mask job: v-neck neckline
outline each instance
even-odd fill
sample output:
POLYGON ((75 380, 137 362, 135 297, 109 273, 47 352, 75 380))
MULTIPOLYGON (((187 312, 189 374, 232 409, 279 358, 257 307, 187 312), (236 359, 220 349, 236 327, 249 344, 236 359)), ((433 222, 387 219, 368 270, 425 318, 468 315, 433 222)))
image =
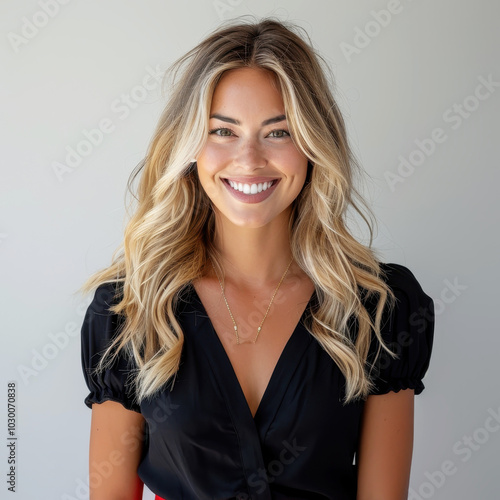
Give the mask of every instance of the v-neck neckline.
POLYGON ((316 296, 316 290, 313 291, 292 333, 279 356, 258 406, 255 415, 253 416, 241 385, 227 353, 199 296, 193 284, 190 282, 190 288, 197 305, 198 312, 205 318, 209 326, 211 340, 217 352, 216 360, 224 365, 223 370, 229 379, 232 390, 238 392, 231 397, 239 399, 249 417, 255 422, 262 420, 265 414, 273 411, 271 404, 273 399, 280 400, 284 393, 295 368, 312 339, 303 323, 304 318, 309 311, 316 296))

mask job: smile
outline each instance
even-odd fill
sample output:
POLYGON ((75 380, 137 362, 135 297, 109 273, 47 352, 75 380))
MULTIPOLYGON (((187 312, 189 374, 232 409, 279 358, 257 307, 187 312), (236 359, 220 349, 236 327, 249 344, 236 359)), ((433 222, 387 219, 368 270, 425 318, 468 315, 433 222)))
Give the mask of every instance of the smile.
POLYGON ((237 190, 246 194, 256 194, 265 191, 278 181, 276 180, 267 182, 250 184, 245 183, 241 183, 234 182, 228 179, 225 179, 233 189, 237 190))
POLYGON ((271 181, 248 184, 249 183, 241 183, 226 179, 222 179, 228 190, 236 199, 249 203, 257 203, 266 199, 271 195, 280 179, 275 179, 271 181))

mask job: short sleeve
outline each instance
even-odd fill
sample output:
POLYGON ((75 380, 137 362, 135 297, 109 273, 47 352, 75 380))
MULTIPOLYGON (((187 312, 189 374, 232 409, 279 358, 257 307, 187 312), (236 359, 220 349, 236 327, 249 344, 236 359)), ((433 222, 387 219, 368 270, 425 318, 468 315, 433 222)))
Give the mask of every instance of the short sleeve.
POLYGON ((109 400, 121 403, 126 409, 140 412, 140 407, 135 401, 134 395, 130 381, 130 377, 135 364, 131 358, 127 356, 123 350, 119 353, 111 366, 99 373, 94 372, 104 352, 115 337, 122 322, 122 317, 110 311, 109 307, 118 302, 119 296, 116 292, 116 285, 112 283, 106 283, 99 286, 96 290, 92 301, 87 309, 81 329, 81 361, 85 381, 90 392, 84 400, 86 405, 91 408, 93 403, 100 403, 109 400))
MULTIPOLYGON (((392 310, 387 309, 382 317, 381 334, 387 346, 399 356, 395 359, 381 347, 378 359, 375 363, 371 378, 375 385, 370 394, 376 395, 385 394, 391 391, 397 392, 406 389, 414 389, 416 395, 421 393, 425 387, 422 381, 430 364, 433 343, 434 329, 434 302, 424 291, 412 272, 404 266, 392 263, 388 264, 382 263, 382 268, 386 274, 386 279, 396 298, 395 306, 392 310)), ((373 336, 369 357, 373 362, 379 343, 378 339, 373 336)))

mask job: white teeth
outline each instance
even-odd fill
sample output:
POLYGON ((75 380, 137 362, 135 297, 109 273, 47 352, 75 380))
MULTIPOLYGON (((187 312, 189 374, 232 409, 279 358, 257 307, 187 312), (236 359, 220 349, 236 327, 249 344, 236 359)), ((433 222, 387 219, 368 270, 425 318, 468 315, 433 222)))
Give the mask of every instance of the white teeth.
POLYGON ((230 186, 234 189, 244 193, 245 194, 254 194, 259 193, 268 189, 272 185, 273 181, 255 184, 246 184, 238 183, 228 180, 230 186))

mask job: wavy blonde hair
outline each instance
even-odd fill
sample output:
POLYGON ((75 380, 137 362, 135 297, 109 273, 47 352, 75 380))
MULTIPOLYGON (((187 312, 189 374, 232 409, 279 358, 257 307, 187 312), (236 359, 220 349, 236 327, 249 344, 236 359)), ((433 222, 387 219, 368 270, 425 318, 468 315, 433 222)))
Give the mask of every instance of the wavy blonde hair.
POLYGON ((126 226, 123 242, 113 255, 111 265, 91 276, 80 290, 86 293, 104 283, 117 283, 121 300, 109 310, 125 317, 122 327, 100 361, 98 371, 109 366, 120 349, 124 349, 134 358, 137 368, 134 378, 138 402, 151 396, 168 381, 173 386, 180 362, 184 336, 175 314, 179 294, 191 281, 200 277, 210 257, 220 275, 224 275, 219 254, 213 243, 215 224, 211 203, 199 181, 193 159, 202 150, 208 134, 208 118, 214 89, 225 71, 245 67, 262 68, 273 73, 282 96, 294 144, 308 157, 308 171, 304 187, 293 203, 289 225, 291 249, 295 261, 314 283, 318 303, 305 326, 339 367, 346 379, 345 403, 367 395, 373 384, 366 367, 375 367, 367 359, 373 331, 379 341, 377 358, 382 346, 391 356, 396 357, 385 345, 380 332, 384 308, 393 308, 395 297, 385 281, 380 263, 372 247, 374 215, 354 185, 354 178, 361 170, 348 144, 345 125, 326 76, 330 74, 326 63, 313 47, 306 33, 296 25, 267 18, 259 21, 233 20, 215 31, 171 66, 167 75, 171 76, 170 96, 153 136, 145 158, 132 173, 128 188, 142 170, 135 200, 137 205, 126 226), (353 207, 370 229, 370 243, 366 246, 357 241, 347 229, 348 207, 353 207), (375 314, 369 312, 362 301, 372 296, 377 297, 375 314))

